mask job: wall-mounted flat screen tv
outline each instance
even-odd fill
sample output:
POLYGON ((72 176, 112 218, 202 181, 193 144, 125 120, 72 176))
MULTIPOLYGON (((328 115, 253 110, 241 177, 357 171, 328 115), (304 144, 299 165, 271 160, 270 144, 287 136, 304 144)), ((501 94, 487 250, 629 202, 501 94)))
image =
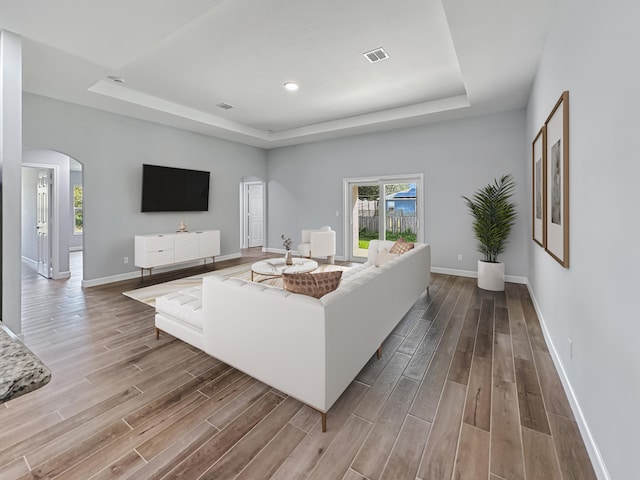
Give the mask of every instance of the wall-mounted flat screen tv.
POLYGON ((142 185, 142 212, 171 212, 194 211, 208 211, 210 176, 210 172, 145 164, 143 164, 142 185))

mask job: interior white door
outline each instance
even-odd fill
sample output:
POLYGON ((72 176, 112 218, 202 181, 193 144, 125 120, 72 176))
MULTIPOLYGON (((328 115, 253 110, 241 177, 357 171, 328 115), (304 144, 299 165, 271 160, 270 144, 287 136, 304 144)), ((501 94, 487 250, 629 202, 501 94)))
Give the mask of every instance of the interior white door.
POLYGON ((50 227, 50 195, 52 188, 52 174, 50 169, 39 169, 38 174, 37 192, 36 219, 37 223, 36 227, 37 235, 37 270, 39 274, 47 278, 52 278, 51 257, 51 242, 49 233, 50 227))
POLYGON ((249 239, 248 246, 250 247, 263 246, 264 216, 263 193, 263 184, 248 184, 248 197, 247 201, 248 209, 248 235, 249 239))

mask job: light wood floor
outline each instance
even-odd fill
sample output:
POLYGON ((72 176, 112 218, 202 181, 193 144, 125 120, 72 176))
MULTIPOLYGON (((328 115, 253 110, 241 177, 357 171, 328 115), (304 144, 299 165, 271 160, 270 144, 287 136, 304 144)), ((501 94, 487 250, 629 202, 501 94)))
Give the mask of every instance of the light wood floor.
MULTIPOLYGON (((318 414, 294 400, 165 334, 155 341, 152 309, 120 294, 139 285, 139 280, 81 290, 78 275, 66 281, 47 281, 25 268, 23 282, 24 337, 27 344, 54 372, 50 385, 0 406, 0 478, 117 479, 177 478, 190 479, 453 479, 589 479, 596 478, 545 343, 527 289, 511 283, 504 294, 478 290, 473 279, 434 274, 430 292, 415 304, 384 344, 382 360, 372 359, 329 412, 327 433, 321 433, 318 414)), ((251 252, 242 260, 251 261, 263 254, 251 252)), ((153 281, 167 280, 178 275, 155 276, 153 281)), ((191 269, 178 274, 190 275, 200 270, 191 269)), ((237 261, 218 264, 219 269, 237 261)))

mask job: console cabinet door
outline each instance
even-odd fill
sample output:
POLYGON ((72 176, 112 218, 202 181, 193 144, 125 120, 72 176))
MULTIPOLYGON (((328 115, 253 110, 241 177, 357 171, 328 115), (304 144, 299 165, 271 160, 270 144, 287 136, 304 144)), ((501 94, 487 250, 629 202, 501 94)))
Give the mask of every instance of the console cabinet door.
POLYGON ((175 263, 185 262, 202 258, 199 254, 198 237, 195 233, 190 232, 186 233, 179 233, 175 234, 175 263))
POLYGON ((214 257, 220 254, 220 230, 210 230, 212 231, 207 231, 195 232, 199 240, 199 258, 210 257, 214 257))

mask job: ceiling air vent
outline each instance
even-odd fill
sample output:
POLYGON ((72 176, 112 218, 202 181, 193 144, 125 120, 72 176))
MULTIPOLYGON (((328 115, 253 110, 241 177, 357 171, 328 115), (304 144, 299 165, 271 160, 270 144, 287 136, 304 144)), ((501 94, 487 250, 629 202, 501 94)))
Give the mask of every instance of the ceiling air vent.
POLYGON ((233 106, 229 104, 223 102, 216 105, 218 107, 225 110, 228 110, 233 108, 233 106))
POLYGON ((386 53, 384 49, 381 47, 368 52, 366 52, 363 54, 371 63, 375 63, 381 60, 383 60, 389 58, 388 54, 386 53))
POLYGON ((116 83, 123 84, 125 83, 125 80, 122 78, 118 76, 114 75, 108 75, 107 78, 112 81, 116 83))

